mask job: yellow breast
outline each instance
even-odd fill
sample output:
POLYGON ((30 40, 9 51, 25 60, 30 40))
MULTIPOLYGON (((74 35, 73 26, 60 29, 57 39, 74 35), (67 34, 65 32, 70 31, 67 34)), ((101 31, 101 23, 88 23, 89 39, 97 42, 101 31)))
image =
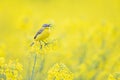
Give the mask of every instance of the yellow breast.
POLYGON ((44 40, 49 37, 50 33, 50 32, 49 28, 48 28, 44 29, 44 31, 40 34, 39 34, 36 39, 37 41, 40 40, 38 41, 43 40, 44 40))

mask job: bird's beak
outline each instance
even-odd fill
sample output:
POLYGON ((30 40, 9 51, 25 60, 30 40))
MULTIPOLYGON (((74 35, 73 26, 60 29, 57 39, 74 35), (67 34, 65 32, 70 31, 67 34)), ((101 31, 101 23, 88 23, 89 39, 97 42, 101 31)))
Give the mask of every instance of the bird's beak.
POLYGON ((49 27, 52 27, 52 24, 49 24, 49 27))

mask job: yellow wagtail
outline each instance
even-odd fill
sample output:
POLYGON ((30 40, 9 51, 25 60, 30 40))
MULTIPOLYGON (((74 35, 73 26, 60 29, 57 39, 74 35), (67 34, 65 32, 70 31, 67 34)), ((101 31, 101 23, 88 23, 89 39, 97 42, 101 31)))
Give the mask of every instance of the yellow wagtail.
MULTIPOLYGON (((51 24, 43 24, 40 30, 35 34, 34 39, 36 41, 40 41, 38 42, 42 41, 46 44, 44 41, 45 39, 49 37, 50 33, 50 30, 51 24)), ((30 45, 32 46, 34 43, 34 42, 30 45)))

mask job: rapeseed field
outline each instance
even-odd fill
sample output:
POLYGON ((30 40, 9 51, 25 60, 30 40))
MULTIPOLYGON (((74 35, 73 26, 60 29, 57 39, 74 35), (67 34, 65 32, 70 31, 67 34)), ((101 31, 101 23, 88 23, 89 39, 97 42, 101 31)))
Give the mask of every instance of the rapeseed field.
POLYGON ((120 0, 0 0, 0 80, 120 80, 120 0), (45 42, 36 41, 34 42, 34 37, 37 31, 41 28, 43 24, 51 24, 50 31, 50 36, 44 41, 48 44, 43 43, 45 42), (33 41, 35 45, 30 46, 33 41))

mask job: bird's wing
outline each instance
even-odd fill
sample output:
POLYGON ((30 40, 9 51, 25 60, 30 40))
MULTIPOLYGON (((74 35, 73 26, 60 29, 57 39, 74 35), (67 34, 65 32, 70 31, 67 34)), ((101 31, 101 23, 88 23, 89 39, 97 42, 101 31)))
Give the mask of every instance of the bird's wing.
POLYGON ((44 30, 44 28, 41 28, 36 34, 34 37, 34 39, 36 39, 38 35, 42 33, 44 30))

